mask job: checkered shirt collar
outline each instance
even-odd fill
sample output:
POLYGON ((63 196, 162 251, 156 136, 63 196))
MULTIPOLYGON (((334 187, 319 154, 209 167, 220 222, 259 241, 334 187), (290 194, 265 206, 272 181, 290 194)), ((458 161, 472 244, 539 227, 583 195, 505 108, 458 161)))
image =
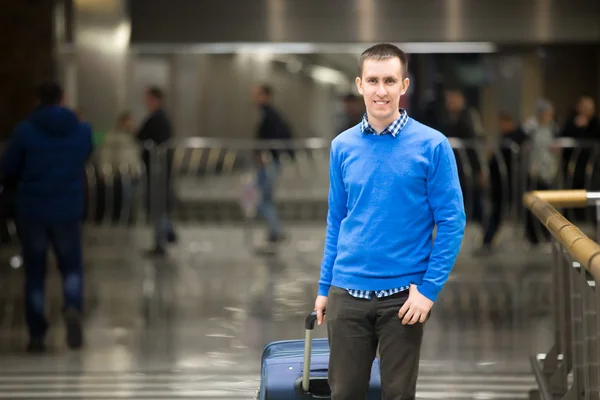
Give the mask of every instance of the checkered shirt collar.
POLYGON ((372 128, 368 121, 367 113, 364 114, 362 119, 361 126, 361 132, 371 134, 379 135, 390 134, 395 138, 408 122, 408 116, 407 111, 401 108, 400 111, 400 116, 395 120, 380 133, 377 133, 375 129, 372 128))

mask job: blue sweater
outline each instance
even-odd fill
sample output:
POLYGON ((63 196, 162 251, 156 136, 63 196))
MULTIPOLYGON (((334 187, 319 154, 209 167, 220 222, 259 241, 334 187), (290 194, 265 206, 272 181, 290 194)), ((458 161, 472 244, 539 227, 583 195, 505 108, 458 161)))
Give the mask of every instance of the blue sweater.
POLYGON ((75 113, 66 108, 55 106, 38 107, 31 115, 17 126, 8 144, 0 164, 2 174, 17 181, 17 216, 22 221, 33 221, 41 223, 60 223, 81 220, 84 214, 85 172, 85 164, 93 149, 92 132, 88 124, 80 123, 75 113))
POLYGON ((330 156, 330 183, 326 238, 318 294, 327 296, 330 285, 349 289, 370 290, 384 290, 415 284, 423 295, 434 301, 447 280, 460 248, 465 229, 466 219, 455 157, 447 138, 440 133, 410 118, 398 136, 365 134, 361 132, 360 124, 338 135, 332 142, 330 156), (437 230, 434 245, 432 233, 436 224, 437 230))

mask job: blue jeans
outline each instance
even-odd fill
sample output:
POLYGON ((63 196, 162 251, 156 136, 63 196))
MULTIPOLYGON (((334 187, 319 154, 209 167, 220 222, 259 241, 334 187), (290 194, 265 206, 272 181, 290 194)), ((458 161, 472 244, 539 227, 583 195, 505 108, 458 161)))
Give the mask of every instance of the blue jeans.
POLYGON ((81 225, 79 221, 47 224, 28 221, 20 221, 18 225, 19 235, 21 242, 25 273, 25 290, 26 316, 30 337, 41 338, 45 335, 48 325, 44 313, 47 252, 49 244, 54 250, 62 278, 64 303, 64 310, 82 311, 83 295, 83 271, 81 225))
POLYGON ((281 228, 274 200, 274 187, 279 176, 281 166, 279 162, 274 161, 273 163, 260 167, 257 172, 257 185, 261 195, 261 200, 258 206, 258 211, 262 217, 266 220, 270 237, 281 234, 281 228))
POLYGON ((158 221, 155 226, 154 233, 155 243, 156 247, 164 248, 167 244, 168 240, 168 236, 173 234, 174 232, 172 221, 167 213, 162 213, 158 221))

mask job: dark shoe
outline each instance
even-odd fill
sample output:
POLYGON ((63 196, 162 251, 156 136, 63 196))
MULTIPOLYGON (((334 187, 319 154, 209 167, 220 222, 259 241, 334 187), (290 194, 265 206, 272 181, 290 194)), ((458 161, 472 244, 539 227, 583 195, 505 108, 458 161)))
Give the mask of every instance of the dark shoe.
POLYGON ((166 251, 163 247, 159 246, 156 246, 155 248, 145 251, 145 253, 144 253, 146 257, 163 257, 166 255, 166 251))
POLYGON ((175 243, 178 241, 178 237, 176 233, 174 232, 168 232, 167 235, 167 241, 170 243, 175 243))
POLYGON ((281 232, 277 234, 270 233, 269 235, 268 233, 267 242, 268 242, 272 244, 276 243, 280 243, 284 242, 288 239, 286 234, 282 232, 281 232))
POLYGON ((27 352, 31 353, 35 353, 37 354, 45 352, 46 348, 43 338, 31 338, 27 346, 27 352))
POLYGON ((83 336, 81 318, 81 314, 74 310, 70 310, 65 313, 66 335, 66 341, 69 348, 74 349, 80 349, 83 344, 83 336))

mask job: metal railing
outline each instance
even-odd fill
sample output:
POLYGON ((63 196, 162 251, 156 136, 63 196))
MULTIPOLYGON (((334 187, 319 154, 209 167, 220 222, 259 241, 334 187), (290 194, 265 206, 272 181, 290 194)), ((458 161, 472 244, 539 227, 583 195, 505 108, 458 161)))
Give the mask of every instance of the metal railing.
POLYGON ((280 203, 294 202, 290 207, 294 213, 303 213, 310 204, 322 203, 326 205, 328 186, 329 142, 319 138, 311 138, 287 141, 263 141, 204 138, 191 138, 180 140, 173 140, 158 147, 155 151, 151 169, 159 172, 160 177, 151 199, 157 202, 161 211, 166 208, 167 198, 164 189, 165 181, 164 172, 168 173, 177 196, 171 211, 182 219, 191 220, 203 220, 202 210, 215 216, 221 221, 236 220, 254 216, 257 199, 254 189, 257 171, 260 165, 268 166, 273 164, 274 157, 273 152, 277 150, 277 157, 281 165, 279 178, 277 182, 277 198, 280 203), (168 153, 172 154, 170 168, 166 168, 165 160, 168 153))
MULTIPOLYGON (((289 142, 260 142, 253 140, 205 138, 198 137, 170 141, 156 150, 157 157, 152 160, 158 167, 155 175, 148 180, 144 164, 102 164, 93 159, 86 167, 87 194, 86 199, 86 223, 109 227, 143 225, 151 222, 148 199, 159 207, 164 203, 164 178, 160 171, 167 171, 173 180, 175 217, 180 221, 200 222, 209 220, 222 222, 243 220, 251 208, 252 186, 256 170, 254 155, 258 152, 265 163, 271 161, 270 148, 293 148, 295 152, 294 160, 283 151, 282 158, 283 167, 277 190, 277 204, 283 209, 282 218, 323 220, 327 205, 329 149, 329 140, 318 138, 299 139, 289 142), (167 149, 172 151, 169 168, 164 156, 167 149)), ((489 214, 491 198, 495 195, 494 186, 501 186, 503 222, 508 221, 519 224, 527 211, 520 200, 527 190, 534 190, 528 177, 529 149, 527 144, 520 146, 508 140, 491 150, 484 147, 482 143, 451 138, 450 142, 461 167, 461 180, 468 217, 472 221, 480 214, 489 214), (499 179, 494 183, 491 167, 495 168, 499 179), (487 184, 481 185, 481 175, 488 177, 487 184)), ((551 185, 552 189, 571 189, 579 186, 591 190, 600 190, 599 145, 595 142, 562 138, 555 140, 556 158, 561 165, 551 185)), ((577 223, 581 222, 583 214, 587 222, 595 220, 594 208, 589 207, 578 214, 577 223)), ((571 219, 577 210, 567 209, 564 214, 571 219)))
POLYGON ((600 400, 600 292, 597 286, 600 282, 600 246, 558 212, 555 207, 580 208, 595 204, 600 221, 600 193, 580 190, 568 191, 536 191, 525 194, 523 202, 544 225, 553 236, 553 283, 554 345, 548 353, 530 357, 532 368, 538 382, 539 390, 532 392, 531 399, 554 400, 600 400))

